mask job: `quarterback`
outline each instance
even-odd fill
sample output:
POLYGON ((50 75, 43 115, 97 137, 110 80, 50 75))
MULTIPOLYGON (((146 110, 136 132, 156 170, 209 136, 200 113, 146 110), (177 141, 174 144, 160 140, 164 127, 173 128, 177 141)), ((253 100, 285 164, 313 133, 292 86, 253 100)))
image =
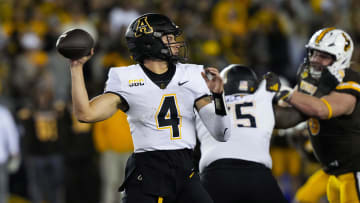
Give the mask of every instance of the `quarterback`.
POLYGON ((72 90, 73 108, 78 119, 85 122, 95 122, 109 118, 119 109, 125 112, 128 116, 135 151, 128 161, 126 169, 126 178, 119 191, 125 190, 125 196, 123 200, 126 203, 168 203, 172 202, 181 203, 191 202, 198 203, 212 203, 211 198, 200 183, 199 176, 194 170, 192 158, 192 151, 196 143, 194 106, 207 128, 218 141, 226 141, 230 134, 230 123, 223 97, 223 82, 216 68, 205 68, 201 65, 179 63, 186 56, 186 47, 184 42, 178 40, 182 31, 167 17, 161 14, 149 13, 141 16, 134 20, 128 27, 125 35, 128 48, 133 58, 138 64, 125 67, 115 67, 110 69, 104 93, 89 101, 83 78, 83 65, 91 56, 82 58, 71 62, 72 90))

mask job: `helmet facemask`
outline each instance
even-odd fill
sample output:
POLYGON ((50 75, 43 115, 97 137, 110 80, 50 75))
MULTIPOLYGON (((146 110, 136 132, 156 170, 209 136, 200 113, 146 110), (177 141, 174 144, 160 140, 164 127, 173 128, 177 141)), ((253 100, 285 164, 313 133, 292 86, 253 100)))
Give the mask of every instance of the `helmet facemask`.
POLYGON ((161 39, 165 49, 161 49, 161 54, 162 54, 166 55, 167 60, 173 63, 175 63, 179 61, 184 63, 187 59, 187 47, 185 42, 181 34, 175 33, 170 33, 162 35, 161 39))
POLYGON ((329 67, 333 65, 336 60, 336 57, 333 55, 324 52, 312 49, 308 49, 308 54, 305 64, 308 67, 311 77, 317 80, 320 79, 321 76, 324 69, 329 67), (317 51, 317 54, 321 53, 322 57, 331 58, 332 62, 328 65, 324 65, 320 63, 315 61, 311 61, 310 59, 314 53, 314 51, 317 51))

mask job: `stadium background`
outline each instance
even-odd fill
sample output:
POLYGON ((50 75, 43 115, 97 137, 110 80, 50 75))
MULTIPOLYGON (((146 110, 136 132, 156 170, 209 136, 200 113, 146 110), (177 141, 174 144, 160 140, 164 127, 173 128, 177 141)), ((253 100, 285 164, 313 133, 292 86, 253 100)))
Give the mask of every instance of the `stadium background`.
MULTIPOLYGON (((292 86, 296 83, 296 72, 306 53, 304 46, 313 32, 323 27, 333 26, 346 30, 352 37, 355 45, 352 68, 359 69, 360 49, 359 45, 360 37, 360 1, 356 0, 194 0, 171 0, 41 0, 0 0, 0 102, 8 107, 17 119, 20 130, 25 129, 20 119, 27 114, 24 109, 31 110, 37 97, 45 92, 50 92, 55 96, 50 102, 54 104, 54 108, 61 108, 70 104, 70 82, 69 63, 56 52, 55 45, 57 37, 66 30, 73 27, 82 28, 90 32, 96 41, 95 56, 86 64, 85 75, 90 98, 102 92, 109 67, 127 65, 133 63, 130 59, 124 39, 124 32, 131 21, 142 13, 157 12, 167 15, 179 25, 183 30, 189 53, 189 62, 210 65, 220 69, 231 63, 245 64, 253 67, 259 75, 271 70, 286 78, 292 86)), ((274 155, 274 172, 288 198, 292 199, 295 191, 318 166, 309 161, 297 148, 304 143, 303 139, 292 139, 288 136, 274 139, 272 149, 286 150, 274 155), (290 157, 281 157, 281 154, 291 155, 290 157)), ((23 164, 19 171, 11 176, 11 191, 14 202, 27 198, 25 172, 26 168, 23 164)), ((22 141, 27 133, 22 130, 22 141)), ((95 151, 93 161, 97 161, 97 155, 95 151)), ((63 151, 67 151, 66 144, 63 151)))

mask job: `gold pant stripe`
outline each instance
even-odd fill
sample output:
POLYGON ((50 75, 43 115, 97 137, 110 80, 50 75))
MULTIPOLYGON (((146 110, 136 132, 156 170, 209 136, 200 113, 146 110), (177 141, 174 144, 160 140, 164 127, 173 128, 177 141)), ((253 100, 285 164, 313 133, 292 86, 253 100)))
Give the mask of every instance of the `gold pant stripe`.
POLYGON ((160 197, 159 195, 158 202, 159 203, 163 203, 163 197, 160 197))

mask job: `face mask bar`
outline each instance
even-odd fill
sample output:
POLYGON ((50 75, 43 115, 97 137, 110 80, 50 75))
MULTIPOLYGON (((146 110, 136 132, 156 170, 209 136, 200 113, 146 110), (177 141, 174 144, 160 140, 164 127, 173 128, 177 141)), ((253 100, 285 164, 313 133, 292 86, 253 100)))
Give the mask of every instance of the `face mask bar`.
MULTIPOLYGON (((308 52, 307 61, 306 59, 306 64, 309 70, 309 72, 312 77, 313 78, 318 80, 321 76, 322 75, 322 71, 326 68, 328 67, 326 66, 324 66, 318 63, 310 62, 310 57, 313 55, 314 51, 313 49, 309 49, 308 52)), ((333 58, 333 62, 335 62, 335 58, 336 57, 332 56, 333 58)), ((327 66, 331 66, 333 63, 332 63, 327 66)), ((318 50, 319 52, 323 52, 322 51, 318 50)), ((329 54, 324 52, 322 53, 329 54)))
MULTIPOLYGON (((178 40, 179 36, 176 36, 176 42, 164 43, 164 44, 167 48, 168 52, 170 56, 170 60, 173 61, 178 62, 176 61, 185 62, 188 60, 188 52, 186 43, 182 37, 181 36, 181 40, 178 40), (177 53, 173 53, 173 50, 171 49, 177 49, 177 53)), ((167 41, 169 42, 170 40, 168 36, 167 37, 167 41)))

